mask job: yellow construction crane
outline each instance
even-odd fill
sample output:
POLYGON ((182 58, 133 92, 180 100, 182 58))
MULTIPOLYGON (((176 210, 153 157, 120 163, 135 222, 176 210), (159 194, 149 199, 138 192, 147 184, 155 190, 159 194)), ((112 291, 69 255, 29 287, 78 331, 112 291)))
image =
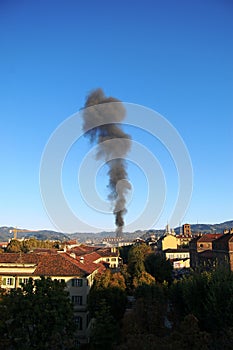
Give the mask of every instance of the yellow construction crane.
POLYGON ((33 232, 37 232, 37 230, 20 229, 19 229, 16 227, 9 231, 9 232, 14 234, 14 237, 12 238, 17 239, 17 233, 20 232, 28 232, 26 233, 33 232))

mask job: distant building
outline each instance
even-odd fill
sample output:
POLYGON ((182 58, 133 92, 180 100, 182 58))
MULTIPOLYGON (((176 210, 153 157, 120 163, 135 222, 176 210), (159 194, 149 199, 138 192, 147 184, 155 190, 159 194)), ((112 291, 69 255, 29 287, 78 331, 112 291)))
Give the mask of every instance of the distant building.
POLYGON ((201 264, 202 266, 201 260, 205 259, 206 254, 208 254, 208 258, 212 253, 199 254, 208 251, 212 251, 212 245, 214 241, 224 235, 222 234, 205 234, 201 236, 198 236, 192 239, 189 244, 190 256, 190 263, 191 267, 195 269, 195 268, 200 267, 201 264))
POLYGON ((188 247, 189 245, 189 243, 192 239, 193 238, 191 230, 191 225, 190 224, 186 224, 182 225, 182 227, 181 234, 177 235, 177 243, 179 247, 188 247))
POLYGON ((192 236, 191 229, 191 225, 189 224, 184 224, 182 227, 182 234, 185 236, 190 236, 190 237, 192 236))
POLYGON ((165 258, 170 260, 172 262, 173 268, 173 269, 190 268, 190 257, 189 250, 180 248, 181 249, 167 249, 163 251, 163 254, 165 258))
POLYGON ((224 234, 205 234, 199 237, 194 238, 190 243, 190 247, 191 267, 195 269, 195 268, 206 269, 210 269, 217 266, 221 266, 225 265, 233 272, 233 229, 229 230, 224 230, 224 234))
POLYGON ((187 246, 192 237, 191 232, 190 225, 186 224, 183 227, 183 231, 187 234, 183 235, 184 234, 176 235, 173 229, 172 231, 167 224, 165 230, 165 234, 158 239, 157 244, 157 253, 161 254, 167 259, 169 259, 172 263, 174 271, 175 270, 187 269, 190 268, 190 256, 189 249, 181 248, 182 245, 184 245, 184 239, 187 239, 187 246))
MULTIPOLYGON (((212 246, 213 256, 213 260, 214 262, 215 260, 218 265, 226 265, 231 269, 229 270, 233 271, 233 233, 222 234, 224 235, 213 241, 212 246)), ((229 232, 232 232, 232 228, 231 231, 229 232)))
POLYGON ((102 240, 102 244, 105 246, 114 247, 120 247, 130 245, 132 245, 134 241, 127 239, 127 237, 123 238, 117 237, 107 237, 102 240))
POLYGON ((163 251, 170 248, 173 249, 177 249, 177 240, 176 236, 175 236, 170 233, 168 233, 158 239, 157 244, 158 250, 162 250, 163 251))

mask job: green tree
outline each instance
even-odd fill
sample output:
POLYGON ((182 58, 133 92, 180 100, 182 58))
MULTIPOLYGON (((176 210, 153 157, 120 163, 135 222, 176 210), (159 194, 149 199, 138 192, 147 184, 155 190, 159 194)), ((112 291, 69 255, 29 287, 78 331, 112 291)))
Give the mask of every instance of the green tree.
POLYGON ((116 321, 112 315, 111 316, 111 311, 105 300, 101 300, 99 304, 99 310, 95 312, 95 317, 93 321, 93 324, 91 332, 91 337, 90 341, 92 349, 97 350, 112 349, 113 345, 116 341, 118 333, 118 327, 116 321))
POLYGON ((92 316, 94 316, 96 312, 100 310, 101 305, 101 301, 104 301, 110 309, 111 313, 116 320, 120 320, 124 313, 126 305, 127 300, 126 293, 126 287, 123 275, 120 273, 113 273, 109 270, 106 270, 105 273, 96 275, 93 285, 89 293, 88 298, 88 306, 92 316))
POLYGON ((137 348, 144 350, 157 350, 161 349, 166 350, 164 338, 167 332, 165 327, 164 320, 167 308, 167 287, 159 284, 154 283, 153 285, 144 284, 137 288, 135 293, 136 301, 134 308, 125 313, 122 323, 121 334, 121 344, 115 348, 118 350, 133 350, 137 348))
POLYGON ((172 279, 172 266, 171 262, 164 257, 159 254, 150 253, 146 258, 145 261, 145 267, 146 271, 154 277, 156 281, 157 281, 161 283, 164 281, 171 283, 172 279))
POLYGON ((73 347, 72 342, 74 338, 74 334, 75 326, 73 316, 73 308, 68 294, 65 290, 65 283, 57 281, 53 281, 49 278, 40 277, 42 278, 34 281, 30 279, 28 284, 22 285, 22 288, 14 289, 7 293, 2 295, 0 302, 0 337, 4 344, 10 344, 9 349, 39 349, 69 349, 73 347))
POLYGON ((227 328, 232 327, 233 319, 233 272, 230 271, 224 268, 219 268, 212 272, 194 273, 189 277, 175 283, 170 287, 170 298, 173 306, 174 312, 178 319, 181 320, 188 314, 193 314, 199 321, 201 330, 205 330, 205 331, 218 334, 227 328))
POLYGON ((131 286, 131 277, 128 271, 128 266, 125 264, 123 264, 120 271, 123 276, 125 281, 126 289, 127 293, 130 294, 131 286))
POLYGON ((144 244, 140 244, 140 245, 133 245, 129 251, 128 258, 128 271, 131 276, 132 280, 135 277, 140 277, 141 273, 145 271, 145 267, 144 262, 146 257, 150 252, 151 254, 151 249, 148 245, 144 244))
POLYGON ((8 252, 12 252, 16 253, 21 251, 22 252, 26 253, 33 249, 38 248, 55 248, 55 249, 59 248, 59 243, 58 241, 42 240, 37 239, 34 237, 27 239, 22 240, 24 241, 20 241, 17 239, 12 239, 8 245, 6 251, 8 252))
POLYGON ((139 277, 134 277, 132 283, 132 284, 134 288, 135 289, 141 286, 146 285, 153 285, 155 282, 155 278, 145 271, 143 271, 139 277))
POLYGON ((171 286, 170 291, 170 296, 173 307, 175 318, 178 324, 186 315, 191 314, 195 316, 199 320, 201 328, 204 329, 202 326, 205 324, 206 312, 206 304, 207 298, 209 291, 209 280, 211 277, 211 273, 205 273, 200 274, 194 273, 188 277, 181 280, 177 281, 171 286))
POLYGON ((128 258, 129 250, 131 249, 132 245, 129 245, 120 247, 119 248, 120 257, 124 260, 123 261, 124 264, 128 264, 128 258))
POLYGON ((167 349, 170 350, 176 349, 177 350, 211 350, 211 338, 209 333, 200 331, 197 318, 190 314, 184 317, 184 319, 181 323, 177 330, 174 331, 167 339, 167 349))
POLYGON ((154 284, 148 285, 144 284, 137 288, 135 293, 136 299, 136 307, 137 317, 142 332, 142 329, 144 333, 153 334, 158 336, 162 336, 166 333, 165 324, 165 318, 167 315, 167 302, 168 304, 167 295, 167 285, 163 285, 156 283, 152 283, 154 284))
POLYGON ((21 242, 16 239, 12 239, 8 245, 6 249, 7 252, 12 253, 17 253, 21 251, 21 242))

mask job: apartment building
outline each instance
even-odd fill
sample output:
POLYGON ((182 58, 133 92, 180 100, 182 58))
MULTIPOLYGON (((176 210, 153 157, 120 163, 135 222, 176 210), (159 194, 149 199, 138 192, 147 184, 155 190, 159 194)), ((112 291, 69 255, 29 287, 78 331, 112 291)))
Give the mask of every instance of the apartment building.
POLYGON ((203 234, 205 235, 198 236, 192 239, 189 244, 190 258, 190 266, 195 269, 196 268, 201 266, 199 265, 207 264, 207 260, 214 255, 213 254, 212 250, 213 246, 213 242, 217 239, 223 236, 223 234, 203 234))
POLYGON ((34 279, 40 278, 40 276, 51 277, 51 279, 64 280, 66 284, 71 300, 74 305, 74 315, 77 328, 77 336, 80 343, 84 343, 88 342, 90 327, 90 320, 89 313, 87 309, 87 297, 94 280, 95 275, 102 272, 108 267, 114 267, 118 266, 118 255, 116 251, 100 249, 99 253, 82 245, 79 250, 74 247, 68 251, 62 251, 37 249, 33 252, 29 253, 4 253, 0 254, 0 287, 8 289, 21 287, 21 283, 27 283, 30 277, 34 279))
POLYGON ((174 269, 189 268, 190 266, 190 257, 189 250, 187 249, 182 248, 174 249, 169 248, 163 251, 163 253, 164 257, 172 262, 173 268, 174 269))

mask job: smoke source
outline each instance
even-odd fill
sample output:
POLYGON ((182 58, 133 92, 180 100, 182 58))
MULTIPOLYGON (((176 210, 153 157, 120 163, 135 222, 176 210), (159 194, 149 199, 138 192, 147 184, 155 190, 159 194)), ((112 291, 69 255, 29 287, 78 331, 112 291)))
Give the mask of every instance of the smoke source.
POLYGON ((106 97, 101 89, 96 89, 87 96, 84 109, 82 114, 83 118, 83 130, 85 131, 91 142, 98 142, 98 150, 96 156, 97 159, 104 159, 109 169, 108 171, 109 181, 108 187, 110 191, 108 198, 114 206, 113 212, 115 216, 115 223, 117 227, 116 234, 117 237, 122 237, 123 233, 124 220, 123 217, 127 211, 125 207, 127 193, 131 188, 128 178, 126 161, 124 159, 131 146, 131 137, 122 130, 119 123, 125 118, 125 109, 123 105, 118 99, 111 97, 106 97), (114 142, 109 141, 114 139, 114 142))

